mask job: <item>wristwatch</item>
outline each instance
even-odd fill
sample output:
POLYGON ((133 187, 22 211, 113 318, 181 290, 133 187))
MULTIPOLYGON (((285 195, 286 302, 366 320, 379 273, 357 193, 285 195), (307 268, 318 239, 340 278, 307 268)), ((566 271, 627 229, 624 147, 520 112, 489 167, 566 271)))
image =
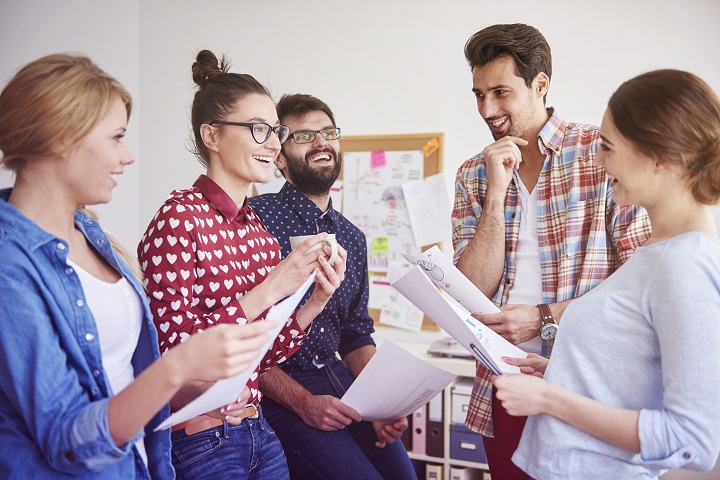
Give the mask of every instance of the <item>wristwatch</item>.
POLYGON ((555 339, 559 327, 550 310, 548 304, 538 304, 537 307, 539 308, 541 315, 541 327, 538 333, 541 338, 546 341, 555 339))

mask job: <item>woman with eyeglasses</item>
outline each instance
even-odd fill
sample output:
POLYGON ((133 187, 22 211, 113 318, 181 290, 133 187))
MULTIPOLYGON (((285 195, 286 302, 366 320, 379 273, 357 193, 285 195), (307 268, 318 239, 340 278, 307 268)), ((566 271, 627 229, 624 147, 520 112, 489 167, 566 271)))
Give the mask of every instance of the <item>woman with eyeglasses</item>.
POLYGON ((168 430, 154 431, 169 415, 168 401, 190 380, 210 381, 234 375, 248 368, 267 340, 267 325, 224 326, 192 339, 160 359, 152 317, 141 284, 123 258, 124 252, 83 206, 109 202, 123 171, 135 161, 124 139, 132 102, 126 88, 83 55, 54 54, 37 59, 19 70, 0 93, 0 164, 15 174, 14 186, 0 191, 0 479, 30 479, 82 478, 87 479, 173 479, 168 430))
MULTIPOLYGON (((248 74, 229 73, 225 57, 219 61, 211 51, 200 51, 192 68, 193 80, 199 86, 193 101, 191 119, 197 158, 208 171, 197 179, 191 188, 173 191, 152 220, 137 249, 162 352, 170 351, 196 333, 220 324, 242 324, 264 320, 270 307, 296 290, 313 271, 317 271, 313 293, 307 302, 294 313, 248 382, 250 401, 230 405, 174 426, 172 459, 178 478, 289 479, 283 447, 259 410, 258 376, 295 352, 314 318, 323 308, 344 277, 346 253, 341 250, 333 267, 328 264, 329 251, 320 249, 303 256, 304 252, 324 238, 324 233, 316 235, 282 261, 279 245, 247 203, 246 194, 251 183, 269 181, 282 143, 288 138, 289 128, 279 123, 275 105, 266 88, 248 74)), ((198 382, 182 390, 171 402, 171 408, 178 410, 212 385, 198 382)))

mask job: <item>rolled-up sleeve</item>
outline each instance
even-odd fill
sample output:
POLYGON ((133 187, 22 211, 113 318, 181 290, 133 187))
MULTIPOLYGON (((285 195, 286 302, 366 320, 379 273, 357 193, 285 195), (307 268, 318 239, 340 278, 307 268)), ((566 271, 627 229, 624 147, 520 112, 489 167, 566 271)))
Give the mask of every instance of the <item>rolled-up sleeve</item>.
MULTIPOLYGON (((650 303, 653 325, 656 331, 661 354, 663 391, 662 409, 641 409, 639 420, 639 436, 641 447, 639 462, 649 468, 684 468, 698 470, 711 470, 720 453, 720 418, 717 407, 720 396, 720 357, 717 352, 720 341, 720 322, 717 315, 720 310, 720 275, 716 264, 703 258, 696 252, 673 252, 673 261, 659 261, 647 290, 653 294, 650 303)), ((698 246, 698 252, 707 251, 698 246)), ((700 241, 713 241, 707 237, 700 241)))
MULTIPOLYGON (((83 316, 88 314, 80 301, 77 306, 80 313, 69 311, 62 299, 52 297, 43 282, 31 276, 24 278, 16 272, 0 267, 0 324, 3 332, 0 336, 0 386, 3 393, 0 410, 5 417, 3 430, 16 432, 18 462, 31 461, 34 454, 28 444, 33 441, 52 469, 74 475, 101 470, 125 456, 132 449, 133 440, 119 449, 110 435, 107 416, 109 400, 89 378, 83 383, 78 372, 89 365, 79 366, 85 358, 82 345, 75 341, 74 328, 81 328, 83 316)), ((97 375, 104 375, 99 365, 97 375)), ((93 377, 87 370, 84 377, 93 377)), ((88 334, 88 341, 93 338, 88 334)))
POLYGON ((467 161, 459 168, 456 178, 453 210, 451 215, 452 229, 452 239, 454 251, 453 262, 457 264, 464 250, 473 238, 482 212, 481 202, 478 197, 480 178, 481 173, 484 174, 484 167, 481 168, 480 155, 467 161))

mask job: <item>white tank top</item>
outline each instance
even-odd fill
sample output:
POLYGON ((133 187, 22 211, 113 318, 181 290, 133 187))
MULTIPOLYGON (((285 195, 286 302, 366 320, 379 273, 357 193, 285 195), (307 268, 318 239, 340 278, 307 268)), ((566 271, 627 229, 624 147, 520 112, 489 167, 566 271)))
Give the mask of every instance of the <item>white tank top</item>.
MULTIPOLYGON (((68 259, 68 263, 77 273, 83 289, 88 307, 93 315, 98 331, 103 365, 114 395, 126 388, 134 379, 134 371, 131 361, 137 345, 142 325, 142 306, 141 301, 134 289, 124 277, 114 283, 105 282, 92 275, 68 259)), ((144 439, 140 439, 135 443, 142 457, 147 465, 147 456, 144 446, 144 439)))

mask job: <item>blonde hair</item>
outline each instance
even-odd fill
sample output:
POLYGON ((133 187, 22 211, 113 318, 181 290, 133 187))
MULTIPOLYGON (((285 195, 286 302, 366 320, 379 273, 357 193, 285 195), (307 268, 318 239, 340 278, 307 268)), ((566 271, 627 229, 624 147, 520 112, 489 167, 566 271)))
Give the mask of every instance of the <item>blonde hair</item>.
POLYGON ((78 54, 52 54, 34 61, 22 68, 13 76, 0 95, 0 149, 3 155, 1 161, 4 167, 17 173, 29 160, 68 152, 78 145, 81 141, 107 113, 115 100, 119 97, 125 105, 129 118, 132 105, 131 97, 125 88, 114 78, 106 73, 85 56, 78 54))

